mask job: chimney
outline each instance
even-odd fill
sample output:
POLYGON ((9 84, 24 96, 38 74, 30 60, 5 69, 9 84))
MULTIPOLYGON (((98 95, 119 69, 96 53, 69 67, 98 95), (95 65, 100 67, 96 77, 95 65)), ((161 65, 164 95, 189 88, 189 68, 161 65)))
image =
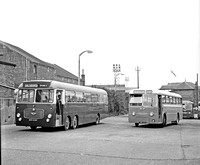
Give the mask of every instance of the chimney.
POLYGON ((85 86, 85 78, 84 69, 82 69, 82 73, 81 77, 82 85, 85 86))

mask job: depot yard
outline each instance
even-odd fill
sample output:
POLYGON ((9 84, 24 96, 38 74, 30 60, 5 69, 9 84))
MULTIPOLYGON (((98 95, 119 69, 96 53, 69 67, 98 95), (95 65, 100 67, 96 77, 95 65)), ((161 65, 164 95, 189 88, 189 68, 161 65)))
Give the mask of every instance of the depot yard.
POLYGON ((200 164, 200 120, 194 119, 184 119, 177 125, 168 125, 163 128, 157 125, 141 125, 135 128, 134 124, 128 122, 127 116, 116 116, 103 119, 99 125, 90 124, 82 126, 74 130, 63 131, 62 129, 58 128, 44 129, 40 128, 33 132, 29 127, 24 127, 12 125, 1 125, 1 132, 2 164, 53 164, 110 164, 168 164, 200 164))

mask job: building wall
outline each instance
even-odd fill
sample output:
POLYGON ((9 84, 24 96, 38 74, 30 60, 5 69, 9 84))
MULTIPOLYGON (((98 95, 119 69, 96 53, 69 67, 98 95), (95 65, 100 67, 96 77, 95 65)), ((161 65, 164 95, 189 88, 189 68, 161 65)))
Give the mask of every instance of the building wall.
POLYGON ((189 100, 193 102, 194 100, 194 90, 176 90, 173 92, 180 94, 181 95, 183 100, 189 100))

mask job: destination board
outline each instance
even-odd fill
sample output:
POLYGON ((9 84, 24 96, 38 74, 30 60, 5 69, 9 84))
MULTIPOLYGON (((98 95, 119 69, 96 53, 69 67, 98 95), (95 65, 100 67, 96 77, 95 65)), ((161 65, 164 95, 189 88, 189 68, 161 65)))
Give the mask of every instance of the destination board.
POLYGON ((23 85, 24 88, 48 88, 50 86, 50 82, 24 82, 23 85))

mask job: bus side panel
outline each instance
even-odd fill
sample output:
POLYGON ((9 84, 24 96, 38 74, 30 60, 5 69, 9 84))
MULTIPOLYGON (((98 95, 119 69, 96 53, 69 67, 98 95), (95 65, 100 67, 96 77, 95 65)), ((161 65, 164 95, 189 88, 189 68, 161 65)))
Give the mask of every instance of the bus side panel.
POLYGON ((67 104, 64 109, 64 118, 66 118, 66 116, 70 117, 71 121, 72 121, 74 116, 78 116, 78 124, 80 125, 85 123, 85 112, 87 108, 87 106, 82 103, 67 103, 67 104))
POLYGON ((15 114, 16 121, 16 125, 19 126, 30 126, 47 127, 55 127, 55 122, 56 118, 55 111, 55 105, 47 104, 18 104, 17 102, 16 107, 16 116, 15 114), (52 115, 49 115, 50 114, 52 115))
POLYGON ((183 113, 182 114, 182 109, 181 105, 172 105, 174 104, 170 105, 166 104, 164 105, 163 106, 163 114, 166 114, 167 120, 167 122, 176 121, 177 118, 177 114, 179 114, 179 119, 182 119, 183 113))

